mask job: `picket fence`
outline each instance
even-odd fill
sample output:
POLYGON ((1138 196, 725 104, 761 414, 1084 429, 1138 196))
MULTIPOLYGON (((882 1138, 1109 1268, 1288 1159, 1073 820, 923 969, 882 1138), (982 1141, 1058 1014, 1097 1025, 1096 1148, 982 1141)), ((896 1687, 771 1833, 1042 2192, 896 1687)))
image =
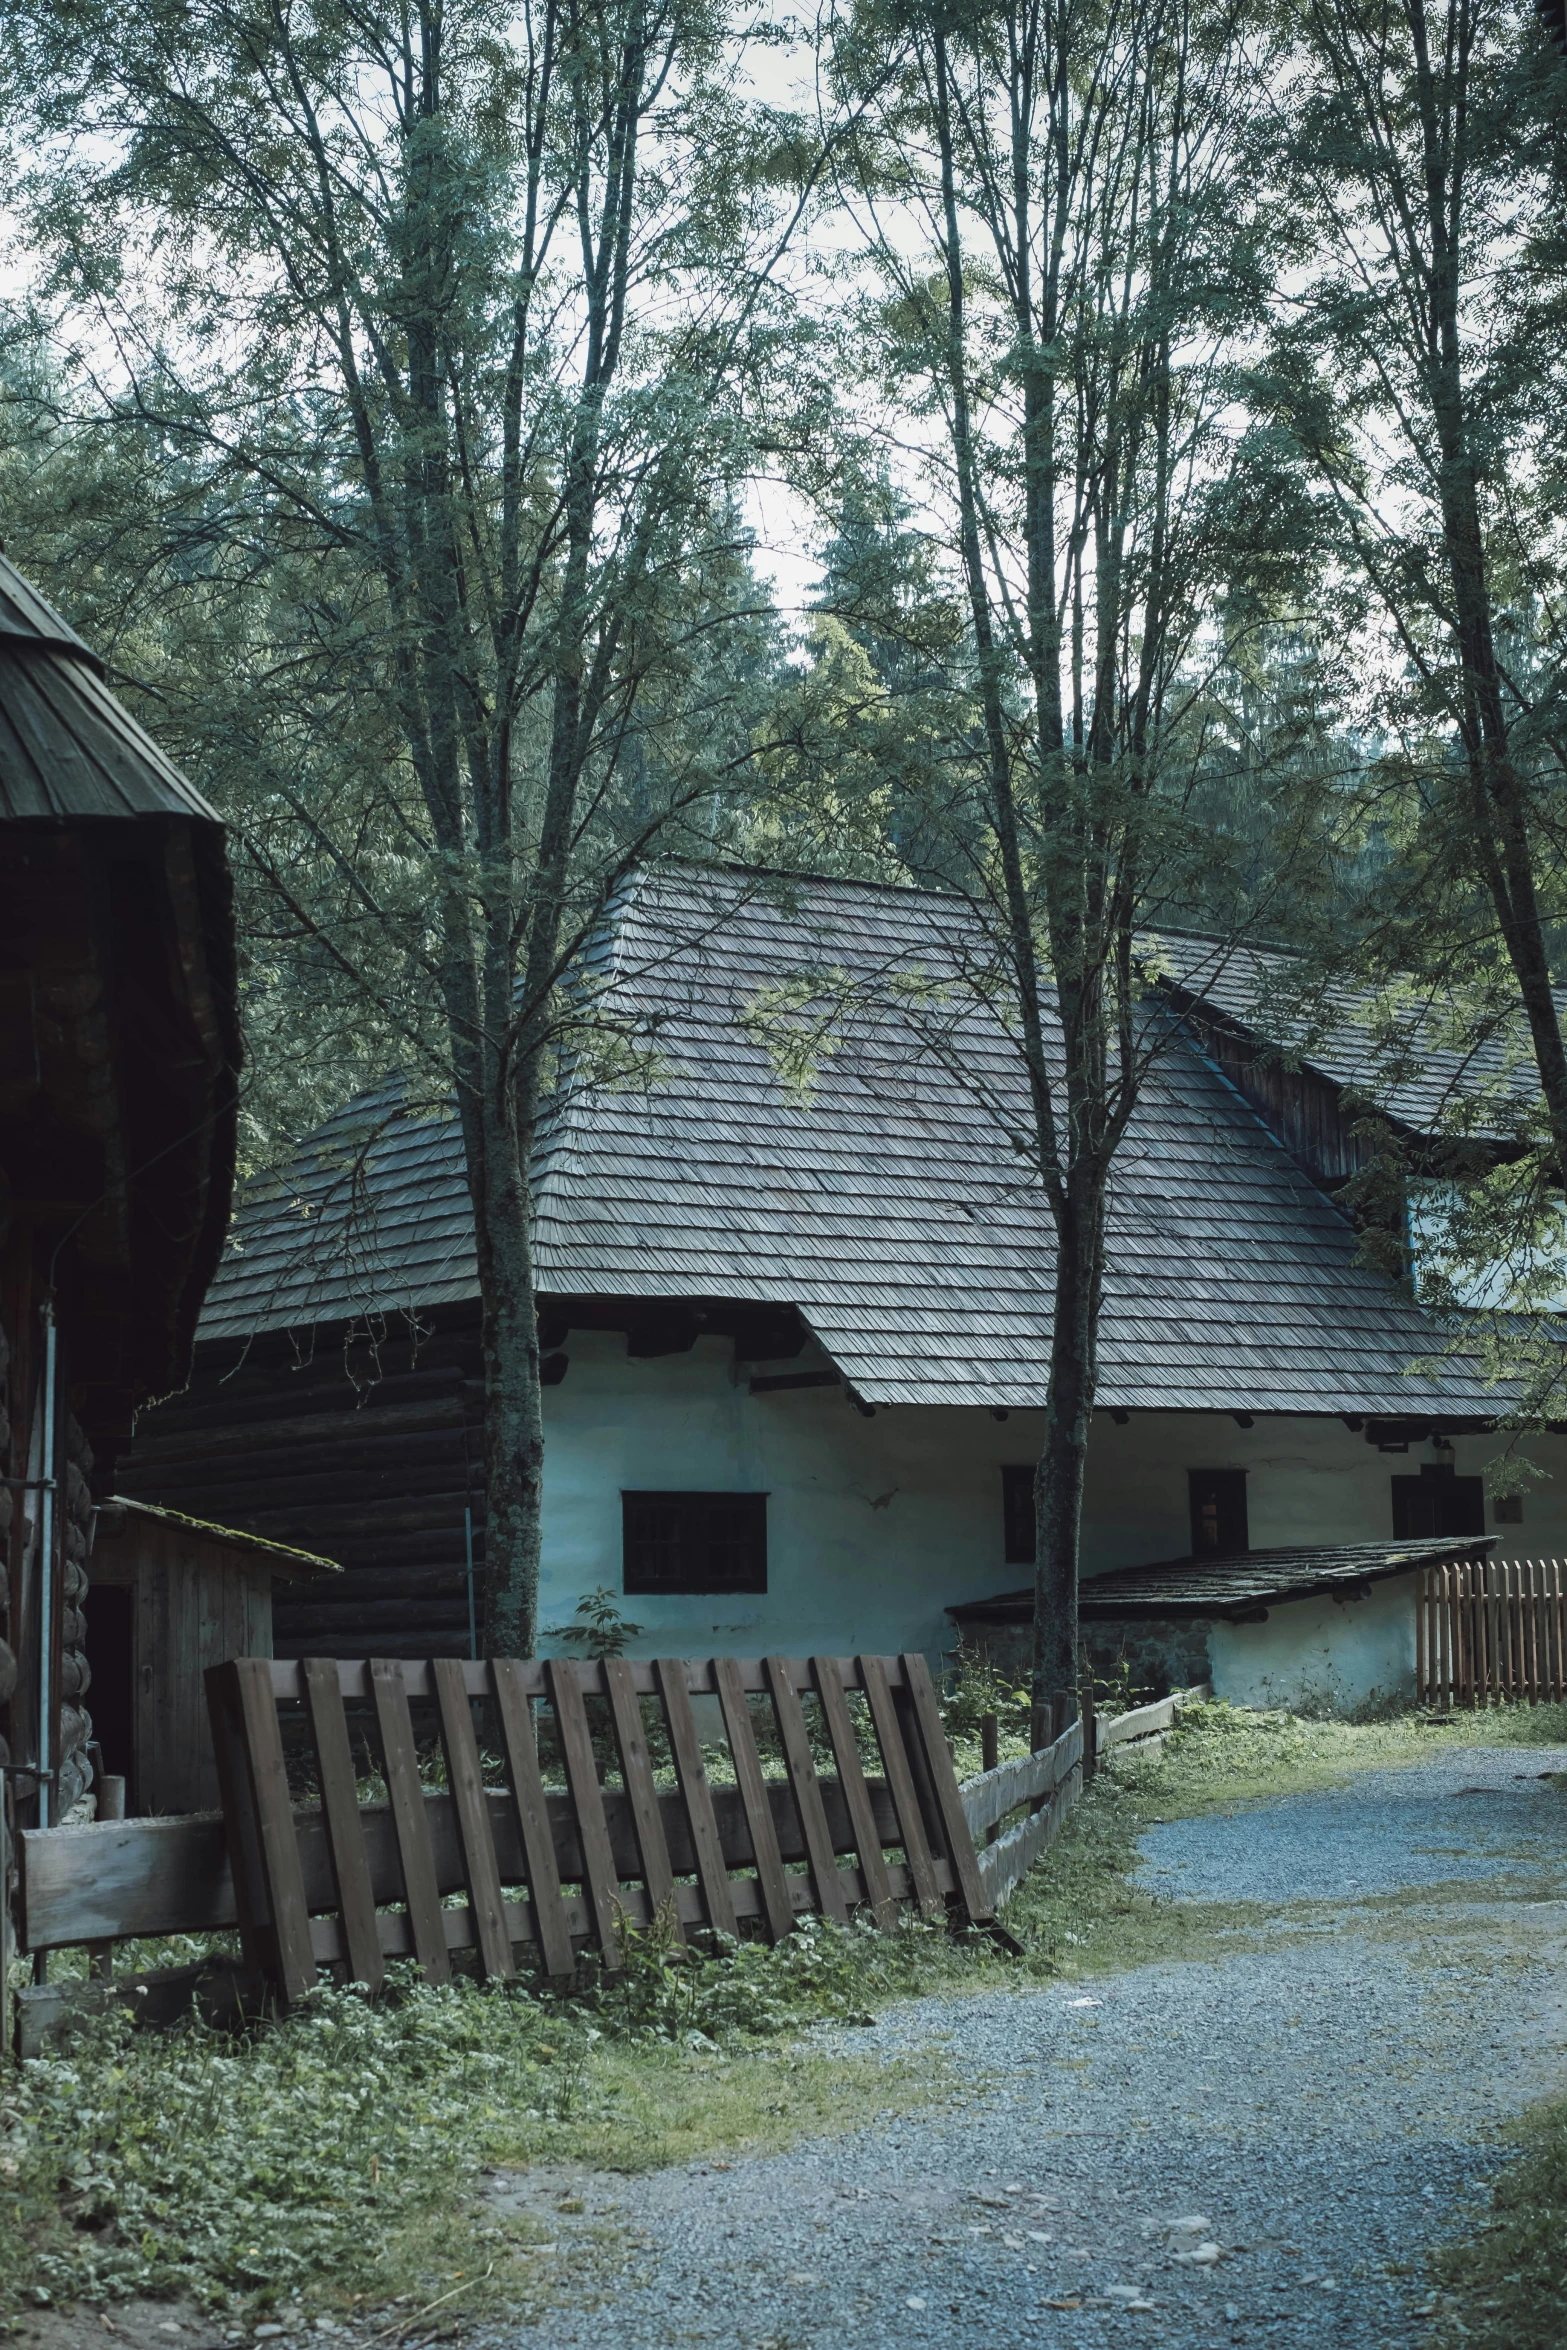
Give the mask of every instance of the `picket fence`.
POLYGON ((1416 1604, 1417 1683, 1422 1703, 1441 1709, 1509 1702, 1537 1703, 1567 1699, 1567 1577, 1562 1560, 1475 1560, 1428 1568, 1421 1575, 1416 1604))

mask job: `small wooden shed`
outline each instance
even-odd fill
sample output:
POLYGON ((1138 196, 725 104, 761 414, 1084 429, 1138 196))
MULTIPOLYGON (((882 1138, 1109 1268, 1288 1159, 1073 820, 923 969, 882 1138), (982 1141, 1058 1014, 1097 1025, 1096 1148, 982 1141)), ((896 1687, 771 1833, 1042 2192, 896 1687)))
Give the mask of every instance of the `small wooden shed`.
POLYGON ((94 1725, 106 1772, 127 1778, 129 1811, 140 1816, 214 1809, 220 1802, 203 1684, 207 1667, 237 1656, 272 1656, 272 1582, 337 1574, 336 1562, 146 1503, 115 1497, 98 1510, 91 1564, 94 1618, 92 1702, 94 1725))

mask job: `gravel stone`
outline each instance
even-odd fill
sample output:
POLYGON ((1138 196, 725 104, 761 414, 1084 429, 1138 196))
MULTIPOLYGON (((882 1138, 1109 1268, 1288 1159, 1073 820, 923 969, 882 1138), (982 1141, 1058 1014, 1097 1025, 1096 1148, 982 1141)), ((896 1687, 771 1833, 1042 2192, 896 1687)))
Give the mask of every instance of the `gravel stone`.
POLYGON ((1070 1985, 920 2000, 843 2043, 893 2057, 935 2050, 971 2089, 957 2103, 767 2157, 589 2184, 583 2228, 613 2202, 629 2255, 620 2271, 584 2259, 596 2306, 478 2337, 494 2350, 882 2350, 1009 2350, 1150 2344, 1209 2350, 1410 2350, 1424 2332, 1422 2259, 1507 2157, 1489 2132, 1559 2080, 1567 2020, 1561 1996, 1567 1905, 1547 1896, 1567 1860, 1561 1795, 1541 1775, 1567 1768, 1567 1749, 1449 1751, 1411 1769, 1367 1773, 1347 1786, 1154 1829, 1144 1841, 1143 1881, 1188 1901, 1330 1903, 1472 1880, 1476 1899, 1399 1910, 1400 1926, 1425 1924, 1424 1945, 1372 1938, 1352 1913, 1303 1939, 1264 1936, 1217 1959, 1146 1966, 1097 1984, 1094 2008, 1070 1985), (1505 1924, 1526 1909, 1531 1932, 1510 1961, 1506 1997, 1472 1997, 1467 1963, 1442 1951, 1447 1922, 1505 1924))

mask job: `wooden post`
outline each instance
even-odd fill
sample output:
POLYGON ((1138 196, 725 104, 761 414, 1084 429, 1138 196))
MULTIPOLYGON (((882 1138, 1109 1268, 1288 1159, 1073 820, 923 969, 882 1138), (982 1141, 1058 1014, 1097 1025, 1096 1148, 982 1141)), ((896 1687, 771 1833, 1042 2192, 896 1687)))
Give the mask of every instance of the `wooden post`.
MULTIPOLYGON (((999 1726, 997 1713, 987 1712, 981 1716, 980 1726, 982 1771, 987 1772, 996 1768, 999 1761, 999 1726)), ((999 1823, 992 1823, 985 1831, 986 1844, 994 1844, 999 1833, 999 1823)))
MULTIPOLYGON (((1091 1779, 1097 1767, 1097 1716, 1091 1675, 1082 1683, 1081 1710, 1083 1729, 1083 1754, 1082 1767, 1084 1783, 1091 1779)), ((1071 1714, 1069 1710, 1063 1720, 1058 1713, 1058 1736, 1070 1725, 1071 1714)))

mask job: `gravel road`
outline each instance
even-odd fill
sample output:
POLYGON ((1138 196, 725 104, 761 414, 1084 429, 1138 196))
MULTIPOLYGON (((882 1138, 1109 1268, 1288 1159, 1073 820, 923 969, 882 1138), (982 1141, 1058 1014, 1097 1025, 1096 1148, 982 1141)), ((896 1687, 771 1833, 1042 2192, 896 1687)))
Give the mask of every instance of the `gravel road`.
MULTIPOLYGON (((1561 2081, 1567 2040, 1567 1807, 1541 1774, 1567 1768, 1567 1749, 1452 1750, 1415 1768, 1365 1774, 1346 1787, 1153 1830, 1144 1842, 1144 1881, 1185 1901, 1267 1904, 1217 1959, 1154 1965, 1085 1984, 919 2001, 852 2040, 891 2056, 937 2050, 967 2089, 953 2102, 773 2157, 664 2172, 640 2180, 582 2179, 582 2216, 549 2214, 567 2276, 574 2232, 608 2302, 488 2343, 546 2343, 550 2350, 834 2350, 840 2345, 1044 2346, 1147 2344, 1398 2350, 1419 2340, 1423 2250, 1450 2230, 1504 2157, 1491 2127, 1561 2081)), ((492 2180, 501 2202, 540 2198, 542 2180, 492 2180)))

